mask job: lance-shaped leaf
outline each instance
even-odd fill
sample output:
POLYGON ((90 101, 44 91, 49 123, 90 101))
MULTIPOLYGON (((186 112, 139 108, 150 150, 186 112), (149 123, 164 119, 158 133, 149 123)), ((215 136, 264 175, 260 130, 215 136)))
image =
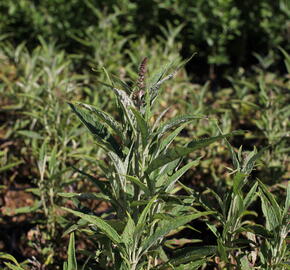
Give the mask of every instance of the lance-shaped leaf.
POLYGON ((185 124, 177 128, 165 138, 163 139, 162 140, 159 147, 158 148, 158 152, 161 152, 162 151, 169 146, 182 130, 184 129, 185 125, 185 124))
POLYGON ((94 115, 110 127, 111 127, 113 131, 123 139, 123 133, 122 126, 109 114, 99 109, 94 106, 82 103, 77 103, 79 104, 86 108, 94 113, 94 115))
POLYGON ((132 176, 128 175, 124 175, 128 181, 129 181, 135 184, 141 188, 141 190, 143 190, 147 195, 150 194, 149 190, 145 184, 141 182, 139 178, 132 176))
POLYGON ((188 170, 193 166, 195 166, 199 164, 200 158, 197 160, 195 160, 187 164, 181 168, 171 176, 167 179, 166 180, 162 185, 163 186, 163 190, 167 190, 188 170))
POLYGON ((233 190, 236 195, 240 195, 241 194, 241 190, 243 186, 243 181, 246 177, 247 175, 241 172, 237 172, 234 177, 233 182, 233 190))
POLYGON ((77 263, 75 251, 75 240, 74 233, 71 233, 70 238, 68 250, 67 255, 68 255, 67 270, 77 270, 77 263))
POLYGON ((109 238, 116 244, 120 243, 121 241, 121 239, 119 235, 115 229, 104 220, 96 216, 86 214, 67 208, 63 207, 61 208, 83 219, 96 226, 109 238))
POLYGON ((128 121, 129 119, 132 123, 132 119, 134 119, 134 115, 133 114, 130 110, 129 108, 134 107, 136 107, 135 106, 131 98, 127 95, 125 91, 119 89, 112 87, 114 88, 112 88, 117 97, 119 102, 123 108, 124 111, 127 115, 128 121))
POLYGON ((147 174, 149 174, 155 170, 172 161, 185 156, 194 151, 209 145, 214 142, 216 141, 233 135, 237 133, 233 132, 231 133, 217 136, 199 140, 196 140, 189 143, 187 147, 176 147, 167 151, 168 152, 164 154, 159 156, 152 161, 146 171, 147 174))
POLYGON ((155 195, 149 202, 143 210, 138 220, 137 225, 144 225, 146 221, 147 216, 149 212, 151 209, 152 205, 156 202, 157 202, 157 195, 155 195))
POLYGON ((138 111, 133 107, 131 107, 131 109, 136 118, 137 123, 139 131, 140 131, 142 140, 142 144, 143 148, 147 145, 148 141, 149 133, 149 128, 145 120, 142 116, 139 111, 138 111))
POLYGON ((248 207, 252 204, 250 203, 254 202, 257 196, 257 192, 258 182, 256 182, 247 194, 244 200, 243 199, 244 209, 248 209, 248 207))
POLYGON ((168 75, 162 79, 158 80, 158 82, 156 82, 152 87, 151 86, 149 90, 151 103, 152 105, 158 95, 158 91, 161 86, 164 82, 173 78, 177 72, 178 71, 174 71, 174 72, 168 75))
POLYGON ((164 134, 171 129, 180 125, 180 124, 187 123, 195 119, 200 119, 203 117, 201 116, 191 115, 187 114, 189 115, 183 115, 175 117, 172 119, 171 119, 165 123, 161 125, 161 126, 156 132, 159 137, 160 137, 164 134))
POLYGON ((134 241, 135 240, 133 236, 135 229, 135 224, 133 220, 129 214, 128 215, 128 220, 126 225, 121 236, 122 240, 128 248, 134 244, 133 240, 134 241))
POLYGON ((278 204, 274 197, 268 190, 266 186, 260 181, 259 182, 259 188, 260 186, 259 194, 262 204, 262 210, 264 215, 266 219, 266 228, 271 231, 272 230, 277 230, 278 226, 282 223, 282 210, 278 204))
POLYGON ((98 141, 99 145, 103 147, 111 150, 117 152, 115 153, 121 154, 118 143, 114 138, 108 131, 106 127, 100 123, 99 122, 93 115, 88 113, 84 110, 78 107, 71 103, 68 103, 71 108, 73 111, 79 118, 82 122, 89 130, 95 137, 98 141))
POLYGON ((127 174, 127 169, 124 163, 119 157, 118 155, 117 155, 113 152, 109 152, 108 155, 109 156, 117 174, 120 181, 120 183, 124 188, 125 181, 125 177, 123 176, 127 174))
POLYGON ((194 219, 198 218, 202 216, 209 215, 214 213, 216 213, 212 211, 208 211, 206 212, 201 212, 185 216, 178 217, 171 221, 165 223, 162 227, 158 229, 150 236, 144 241, 142 245, 142 250, 145 252, 147 250, 159 240, 166 236, 169 232, 178 228, 181 226, 186 224, 194 219))
POLYGON ((176 266, 193 261, 199 260, 204 257, 211 256, 217 252, 217 247, 215 246, 204 246, 202 247, 188 247, 180 249, 173 253, 173 258, 169 260, 166 264, 167 265, 171 265, 176 266))
POLYGON ((111 201, 110 197, 105 195, 102 193, 78 193, 70 192, 66 192, 64 193, 57 193, 57 195, 66 198, 76 198, 80 200, 84 200, 88 199, 93 200, 101 200, 110 202, 111 201))
POLYGON ((100 189, 100 191, 106 195, 110 196, 111 194, 110 190, 109 189, 109 184, 107 182, 103 181, 101 181, 97 178, 81 170, 74 167, 73 166, 74 170, 75 170, 81 174, 87 177, 94 185, 100 189))
POLYGON ((7 266, 11 266, 11 265, 15 267, 16 268, 9 268, 11 269, 24 270, 18 262, 12 255, 2 252, 0 252, 0 260, 1 258, 3 262, 3 260, 8 260, 13 262, 15 265, 10 264, 10 263, 5 262, 3 263, 7 266))
POLYGON ((265 147, 258 152, 257 152, 256 148, 248 155, 245 161, 245 164, 242 170, 242 172, 247 173, 245 174, 250 174, 254 167, 256 160, 258 160, 263 154, 270 146, 266 146, 268 147, 265 147))
POLYGON ((155 121, 153 125, 152 130, 155 130, 159 124, 161 120, 169 110, 171 108, 169 107, 167 108, 160 113, 155 121))

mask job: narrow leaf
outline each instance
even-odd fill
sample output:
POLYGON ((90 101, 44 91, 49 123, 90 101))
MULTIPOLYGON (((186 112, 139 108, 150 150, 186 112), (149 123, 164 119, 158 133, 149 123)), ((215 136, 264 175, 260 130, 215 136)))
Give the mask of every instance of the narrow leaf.
POLYGON ((165 181, 162 185, 164 190, 168 190, 170 187, 171 186, 188 170, 192 167, 198 165, 200 161, 200 157, 199 159, 193 161, 187 164, 181 168, 165 181))
POLYGON ((256 190, 257 192, 258 182, 256 182, 247 194, 243 202, 245 210, 246 209, 247 209, 254 200, 256 199, 257 195, 256 190))
POLYGON ((18 134, 34 139, 42 139, 43 137, 39 134, 36 132, 28 130, 21 130, 17 131, 18 134))
POLYGON ((108 126, 112 128, 116 134, 122 137, 123 133, 122 127, 121 126, 112 116, 105 112, 101 110, 94 106, 82 103, 77 103, 92 111, 96 116, 96 117, 105 122, 108 126))
POLYGON ((139 111, 138 111, 133 107, 131 107, 131 111, 132 111, 136 118, 137 123, 139 130, 141 134, 142 140, 142 145, 144 149, 148 143, 149 131, 150 133, 149 128, 145 120, 142 116, 139 111))
POLYGON ((77 270, 77 264, 75 250, 75 240, 74 233, 71 233, 70 238, 68 250, 68 254, 67 252, 68 258, 67 269, 70 270, 77 270))
POLYGON ((245 173, 237 172, 234 177, 233 182, 233 190, 236 195, 241 194, 241 190, 243 183, 244 178, 245 180, 246 175, 244 174, 245 173))
POLYGON ((188 247, 180 249, 173 254, 173 258, 168 261, 172 265, 177 266, 181 264, 187 263, 192 261, 199 260, 204 257, 211 256, 216 253, 218 247, 214 246, 204 246, 202 247, 188 247))
POLYGON ((164 133, 165 133, 171 129, 180 125, 180 124, 187 123, 195 119, 199 119, 203 118, 201 116, 191 115, 182 115, 174 118, 163 124, 156 132, 160 138, 164 133))
POLYGON ((153 197, 146 206, 142 212, 138 220, 137 225, 137 226, 143 224, 145 224, 146 220, 148 214, 151 209, 152 205, 156 202, 157 198, 157 195, 153 197))
POLYGON ((181 226, 186 224, 194 219, 207 215, 214 213, 213 211, 209 211, 207 212, 201 212, 194 214, 183 216, 177 218, 172 221, 168 222, 165 224, 154 233, 145 240, 142 246, 143 251, 147 250, 159 240, 166 236, 169 232, 178 228, 181 226))
POLYGON ((199 140, 190 142, 187 147, 176 147, 172 149, 168 150, 168 152, 160 156, 153 160, 146 171, 147 174, 149 174, 160 167, 172 161, 185 156, 188 154, 206 146, 207 146, 216 141, 227 137, 232 136, 237 133, 232 133, 226 134, 199 140))
POLYGON ((107 223, 107 222, 100 218, 96 216, 85 214, 82 213, 77 211, 72 210, 68 208, 62 207, 62 209, 63 209, 95 225, 109 238, 115 243, 117 244, 121 242, 121 239, 119 235, 116 230, 107 223))
POLYGON ((145 193, 146 194, 150 194, 149 190, 145 184, 144 184, 136 177, 128 175, 124 175, 127 179, 128 180, 133 183, 139 186, 145 193))
POLYGON ((134 239, 133 236, 135 229, 135 224, 133 220, 129 214, 128 215, 128 220, 124 230, 121 236, 123 242, 129 247, 133 244, 134 239))
POLYGON ((184 129, 185 125, 183 125, 177 128, 165 138, 161 140, 160 147, 158 149, 159 152, 163 151, 164 149, 168 147, 180 132, 184 129))
POLYGON ((107 128, 98 121, 93 115, 88 113, 84 110, 78 107, 71 103, 68 103, 74 113, 78 116, 81 121, 89 130, 95 137, 97 140, 100 146, 111 150, 119 154, 120 155, 122 154, 120 150, 119 145, 115 138, 108 132, 107 128))

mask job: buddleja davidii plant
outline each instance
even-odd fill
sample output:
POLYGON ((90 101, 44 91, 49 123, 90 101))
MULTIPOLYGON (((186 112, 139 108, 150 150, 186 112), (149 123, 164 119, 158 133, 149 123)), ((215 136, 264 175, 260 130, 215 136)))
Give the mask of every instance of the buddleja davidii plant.
POLYGON ((259 180, 259 189, 258 194, 261 200, 262 206, 262 211, 266 222, 265 227, 253 227, 253 232, 262 237, 262 244, 260 250, 259 256, 261 260, 261 266, 265 269, 282 270, 290 268, 289 263, 290 256, 289 247, 289 236, 288 236, 290 229, 290 185, 288 182, 286 196, 284 205, 280 206, 274 196, 263 183, 259 180))
POLYGON ((245 217, 251 215, 257 216, 256 212, 248 210, 252 203, 256 201, 258 184, 257 182, 251 183, 249 177, 254 167, 256 162, 262 155, 266 148, 259 151, 259 152, 255 149, 247 155, 243 154, 241 146, 237 154, 226 139, 226 143, 232 156, 234 169, 232 169, 232 188, 222 196, 218 194, 213 190, 209 188, 207 190, 203 195, 211 193, 216 202, 213 203, 205 197, 198 194, 195 194, 202 206, 207 210, 216 212, 214 218, 218 221, 218 225, 207 222, 207 226, 217 238, 216 255, 216 259, 220 268, 218 269, 233 269, 233 267, 242 267, 243 270, 246 264, 248 267, 254 264, 257 256, 256 253, 255 243, 252 238, 252 234, 247 233, 251 231, 249 228, 249 223, 251 226, 253 222, 245 217), (246 239, 241 238, 242 233, 246 235, 246 239), (218 230, 217 226, 221 226, 221 230, 218 230), (245 248, 253 251, 247 252, 245 248), (251 185, 250 189, 245 187, 251 185), (251 257, 252 262, 247 257, 251 257))
MULTIPOLYGON (((147 269, 157 264, 156 259, 162 257, 166 260, 161 244, 164 238, 170 231, 174 230, 196 218, 213 213, 212 211, 198 212, 193 208, 185 205, 182 199, 174 198, 174 183, 191 167, 197 164, 196 160, 178 169, 179 160, 186 155, 209 144, 233 134, 221 135, 205 139, 192 141, 184 146, 169 147, 188 122, 193 121, 201 116, 189 115, 179 116, 161 124, 162 119, 166 112, 161 113, 154 122, 152 108, 159 94, 160 85, 173 77, 176 71, 164 77, 166 70, 157 75, 150 86, 146 88, 145 79, 147 59, 144 59, 139 69, 137 86, 134 90, 123 82, 118 81, 123 86, 124 90, 117 89, 110 77, 111 84, 107 86, 115 93, 120 112, 116 118, 94 106, 80 103, 68 103, 73 111, 86 126, 96 139, 96 144, 103 149, 108 158, 108 162, 96 161, 98 165, 102 170, 108 181, 101 181, 96 177, 86 172, 78 170, 81 174, 87 176, 101 191, 88 197, 109 201, 112 206, 112 210, 115 220, 106 220, 91 213, 89 214, 65 208, 64 209, 83 219, 67 231, 93 225, 91 233, 96 241, 100 241, 107 251, 101 252, 101 267, 108 269, 143 269, 146 265, 147 269), (179 204, 179 211, 167 212, 172 208, 179 204)), ((63 194, 76 200, 85 196, 76 194, 63 194)))

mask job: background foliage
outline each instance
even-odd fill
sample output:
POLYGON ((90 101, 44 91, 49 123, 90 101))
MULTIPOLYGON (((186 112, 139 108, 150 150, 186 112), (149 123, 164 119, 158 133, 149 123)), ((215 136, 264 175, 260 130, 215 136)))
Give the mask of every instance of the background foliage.
MULTIPOLYGON (((286 195, 286 188, 289 177, 290 58, 289 53, 290 5, 288 0, 266 0, 156 1, 119 1, 8 0, 0 2, 0 172, 1 184, 0 247, 5 253, 0 253, 0 265, 9 269, 60 269, 67 256, 65 241, 69 241, 67 233, 77 231, 70 236, 68 268, 75 265, 74 249, 90 251, 92 267, 96 267, 99 258, 102 262, 98 266, 114 261, 109 255, 96 252, 100 246, 108 245, 106 241, 94 242, 97 233, 82 220, 77 220, 60 207, 75 208, 86 216, 95 213, 107 222, 113 209, 99 193, 99 189, 77 170, 93 173, 94 177, 107 177, 97 160, 102 160, 109 167, 107 153, 100 148, 74 115, 66 102, 78 101, 95 106, 120 121, 118 103, 113 92, 108 85, 116 85, 131 94, 138 89, 138 67, 143 57, 148 57, 147 85, 151 85, 159 75, 171 71, 169 63, 177 63, 197 52, 185 67, 180 67, 174 79, 163 84, 157 106, 152 111, 152 122, 165 108, 164 122, 182 114, 203 116, 187 123, 173 143, 173 147, 206 137, 212 137, 242 129, 246 132, 212 144, 195 152, 189 152, 177 165, 193 164, 173 187, 172 195, 184 196, 180 207, 174 200, 166 204, 160 200, 160 209, 153 209, 146 222, 146 230, 159 231, 150 223, 159 221, 160 216, 165 217, 173 204, 177 207, 171 215, 180 215, 180 211, 205 211, 217 214, 196 219, 178 229, 158 243, 164 247, 164 253, 155 249, 146 254, 147 262, 157 263, 159 258, 171 269, 187 269, 182 264, 189 263, 189 269, 226 269, 236 263, 242 269, 251 263, 253 267, 288 267, 283 264, 289 257, 289 247, 286 243, 289 199, 286 195), (181 260, 182 248, 189 248, 191 262, 181 260), (187 201, 187 196, 195 197, 196 202, 187 201), (189 210, 188 203, 198 207, 189 210), (246 195, 252 189, 254 196, 246 195), (79 227, 70 227, 74 221, 79 227)), ((138 224, 137 214, 133 217, 134 225, 130 216, 136 209, 128 205, 128 215, 118 216, 121 225, 116 229, 119 234, 127 223, 131 228, 138 224)), ((89 253, 77 252, 78 264, 84 265, 89 253)), ((122 248, 114 254, 125 254, 122 248)), ((127 139, 133 133, 128 128, 127 139)), ((146 201, 158 194, 151 194, 146 201)), ((153 123, 146 119, 148 127, 153 123)), ((139 261, 146 262, 143 256, 139 261)), ((127 196, 130 200, 130 188, 127 196)))

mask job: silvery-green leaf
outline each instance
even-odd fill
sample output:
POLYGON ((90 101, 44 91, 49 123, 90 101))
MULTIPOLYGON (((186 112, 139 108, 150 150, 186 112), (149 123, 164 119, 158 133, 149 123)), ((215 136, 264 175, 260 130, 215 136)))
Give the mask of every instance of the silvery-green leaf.
POLYGON ((152 161, 146 171, 147 174, 149 174, 160 167, 172 161, 185 156, 194 151, 209 145, 210 144, 214 142, 227 137, 232 136, 237 133, 233 132, 231 133, 217 136, 199 140, 195 140, 191 142, 186 146, 188 147, 176 147, 167 151, 165 154, 159 156, 152 161))
POLYGON ((85 214, 81 212, 73 210, 68 208, 63 207, 61 208, 87 221, 92 224, 96 225, 102 232, 116 244, 120 243, 121 241, 121 239, 119 235, 116 230, 112 227, 104 220, 103 219, 96 216, 85 214))

